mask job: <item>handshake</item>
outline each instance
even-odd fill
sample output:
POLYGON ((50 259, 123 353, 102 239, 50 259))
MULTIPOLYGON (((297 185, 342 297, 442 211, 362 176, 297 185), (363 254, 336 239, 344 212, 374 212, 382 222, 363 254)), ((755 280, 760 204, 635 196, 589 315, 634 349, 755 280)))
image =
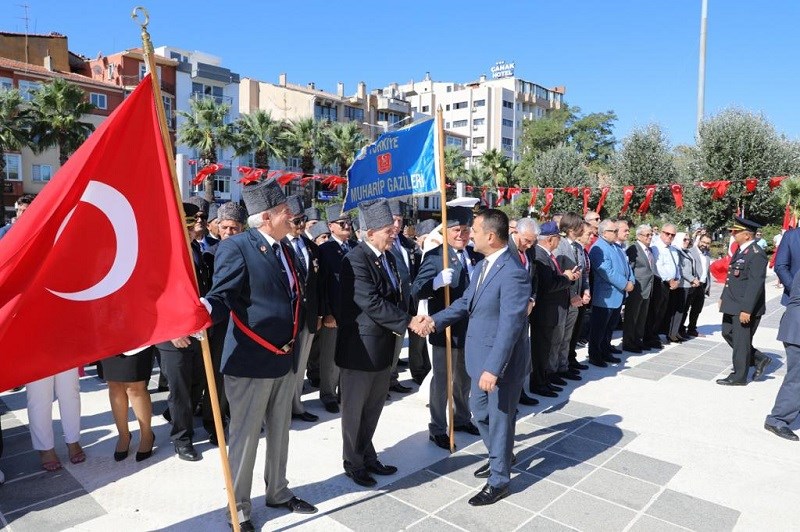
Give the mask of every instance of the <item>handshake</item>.
POLYGON ((408 327, 411 331, 420 336, 427 336, 435 331, 435 324, 432 318, 426 315, 420 315, 413 317, 408 327))

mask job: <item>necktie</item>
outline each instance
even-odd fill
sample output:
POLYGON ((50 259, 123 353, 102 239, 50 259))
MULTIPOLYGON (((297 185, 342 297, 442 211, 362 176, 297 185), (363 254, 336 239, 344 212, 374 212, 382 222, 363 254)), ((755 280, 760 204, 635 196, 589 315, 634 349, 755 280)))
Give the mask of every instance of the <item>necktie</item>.
POLYGON ((521 261, 523 266, 527 268, 527 258, 524 252, 522 251, 518 251, 519 255, 521 261))
POLYGON ((655 271, 655 266, 651 249, 647 246, 645 246, 645 250, 648 258, 648 260, 651 270, 655 271))
POLYGON ((293 287, 293 279, 289 271, 288 272, 284 263, 280 245, 277 242, 272 244, 272 248, 275 254, 282 271, 287 277, 290 289, 294 288, 293 287))
POLYGON ((457 253, 460 262, 462 266, 462 270, 459 279, 459 283, 461 287, 466 286, 466 282, 469 278, 469 274, 468 265, 466 258, 466 252, 462 250, 458 250, 457 253))
POLYGON ((391 268, 387 258, 385 254, 381 255, 382 263, 386 271, 389 278, 394 289, 397 290, 398 286, 397 281, 391 268))
POLYGON ((560 267, 555 256, 552 253, 548 256, 550 256, 550 258, 554 264, 556 269, 559 274, 562 274, 563 272, 560 267))
POLYGON ((343 242, 341 245, 341 248, 344 254, 348 253, 349 249, 347 242, 343 242))
POLYGON ((479 277, 477 287, 475 288, 480 288, 484 280, 487 269, 488 263, 487 261, 484 261, 481 270, 479 277))
POLYGON ((306 272, 308 270, 308 266, 305 259, 302 249, 300 245, 300 238, 295 236, 292 240, 294 249, 303 268, 306 272))
POLYGON ((581 261, 579 259, 579 253, 582 253, 580 246, 577 242, 573 242, 572 244, 575 261, 575 264, 579 266, 581 265, 581 261))

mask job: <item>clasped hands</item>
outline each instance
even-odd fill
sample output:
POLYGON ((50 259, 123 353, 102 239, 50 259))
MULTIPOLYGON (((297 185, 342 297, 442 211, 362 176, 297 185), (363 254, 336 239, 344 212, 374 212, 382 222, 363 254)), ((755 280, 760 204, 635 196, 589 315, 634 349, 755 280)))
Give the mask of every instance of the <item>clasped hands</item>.
POLYGON ((408 328, 416 334, 423 337, 428 335, 435 331, 435 322, 430 316, 424 315, 419 315, 412 318, 411 322, 409 323, 408 328))

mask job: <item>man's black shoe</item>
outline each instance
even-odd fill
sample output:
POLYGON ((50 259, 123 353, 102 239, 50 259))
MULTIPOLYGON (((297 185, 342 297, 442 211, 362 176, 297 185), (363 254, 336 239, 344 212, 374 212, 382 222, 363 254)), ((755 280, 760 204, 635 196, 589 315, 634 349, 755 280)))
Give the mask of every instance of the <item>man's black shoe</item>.
POLYGON ((687 335, 691 337, 698 337, 699 335, 699 331, 696 329, 689 329, 686 334, 687 335))
POLYGON ((292 497, 291 499, 283 503, 275 504, 266 503, 266 507, 277 508, 288 508, 292 513, 305 514, 314 514, 318 512, 317 508, 309 503, 297 497, 292 497))
POLYGON ((377 481, 371 476, 369 474, 366 469, 360 469, 356 470, 346 470, 345 472, 346 476, 350 478, 357 484, 361 486, 367 487, 371 487, 376 485, 377 481))
POLYGON ((615 354, 621 354, 622 352, 622 350, 621 349, 613 345, 609 347, 609 352, 615 354))
POLYGON ((185 444, 175 445, 175 450, 178 455, 180 459, 188 461, 198 461, 202 459, 202 457, 193 447, 192 443, 185 444))
POLYGON ((434 435, 429 435, 429 440, 433 442, 437 446, 441 448, 446 450, 450 450, 449 437, 445 434, 440 434, 434 435))
POLYGON ((747 385, 747 381, 737 381, 733 379, 733 375, 732 374, 727 377, 723 379, 719 379, 715 382, 720 385, 731 386, 743 386, 747 385))
POLYGON ((642 349, 634 346, 630 346, 626 345, 623 344, 622 349, 627 352, 636 353, 642 353, 642 349))
POLYGON ((480 431, 475 425, 470 422, 465 423, 467 424, 459 425, 455 426, 454 429, 455 432, 465 432, 472 435, 480 435, 480 431))
POLYGON ((319 388, 320 384, 320 379, 318 378, 313 378, 313 379, 309 377, 308 379, 310 386, 314 387, 315 388, 319 388))
POLYGON ((604 357, 604 361, 608 363, 620 363, 621 361, 621 359, 613 356, 612 355, 608 355, 610 356, 604 357))
POLYGON ((764 428, 782 438, 793 441, 798 441, 800 438, 792 431, 786 426, 778 427, 765 423, 764 428))
POLYGON ((577 347, 585 347, 588 345, 588 341, 586 340, 580 339, 576 344, 577 347))
MULTIPOLYGON (((473 475, 477 478, 488 478, 490 475, 490 465, 488 461, 475 471, 473 475)), ((516 454, 512 454, 512 465, 516 464, 517 460, 516 454)))
POLYGON ((579 370, 584 370, 589 369, 588 365, 576 362, 575 363, 571 363, 569 367, 572 369, 579 370))
POLYGON ((162 414, 163 417, 166 421, 171 423, 171 414, 169 408, 167 407, 162 414))
POLYGON ((216 432, 212 431, 213 432, 209 432, 209 436, 208 440, 211 445, 217 447, 219 446, 217 437, 216 432))
POLYGON ((753 376, 753 380, 759 379, 763 374, 765 370, 771 363, 771 358, 763 354, 762 357, 756 364, 755 369, 753 376))
POLYGON ((329 402, 324 405, 327 412, 332 413, 339 413, 340 409, 337 403, 335 402, 329 402))
POLYGON ((400 367, 408 367, 409 364, 407 360, 403 359, 398 359, 397 366, 400 367))
POLYGON ((520 404, 527 406, 534 406, 539 404, 538 400, 529 396, 523 391, 520 396, 519 401, 520 404))
POLYGON ((292 419, 300 420, 306 422, 315 422, 319 420, 318 416, 309 412, 304 412, 299 414, 292 414, 292 419))
POLYGON ((412 379, 412 381, 416 384, 421 386, 424 381, 424 378, 426 377, 413 376, 412 379))
POLYGON ((564 379, 574 381, 581 381, 582 379, 578 372, 574 372, 566 371, 565 372, 561 372, 557 375, 562 379, 564 379))
POLYGON ((646 348, 651 349, 663 349, 664 345, 661 341, 648 341, 644 344, 646 348))
POLYGON ((365 467, 368 472, 377 475, 386 476, 395 474, 398 470, 398 468, 394 466, 382 464, 379 460, 372 464, 366 464, 365 467))
POLYGON ((545 397, 558 397, 557 393, 553 391, 548 387, 534 387, 530 389, 532 394, 539 395, 545 397))
MULTIPOLYGON (((253 524, 250 520, 248 520, 239 523, 239 528, 241 532, 255 532, 255 528, 253 524)), ((233 525, 229 523, 229 525, 233 530, 233 525)))
POLYGON ((494 504, 496 502, 509 495, 510 493, 508 486, 501 488, 496 488, 487 484, 477 495, 469 499, 468 503, 473 506, 482 506, 494 504))
POLYGON ((396 384, 391 385, 389 389, 389 390, 397 393, 404 394, 410 393, 413 389, 413 388, 405 386, 399 383, 394 383, 396 384))
POLYGON ((603 368, 608 366, 608 365, 605 361, 592 359, 591 358, 587 361, 589 361, 589 363, 595 366, 603 368))
POLYGON ((548 376, 548 379, 551 385, 564 386, 568 383, 556 374, 552 374, 548 376))

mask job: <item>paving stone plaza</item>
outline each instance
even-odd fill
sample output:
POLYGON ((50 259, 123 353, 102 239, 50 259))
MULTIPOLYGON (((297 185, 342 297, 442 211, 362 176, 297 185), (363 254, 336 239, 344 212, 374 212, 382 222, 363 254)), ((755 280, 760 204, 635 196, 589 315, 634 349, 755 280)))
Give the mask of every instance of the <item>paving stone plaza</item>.
MULTIPOLYGON (((721 387, 713 381, 728 374, 731 351, 721 338, 716 302, 721 288, 716 284, 700 319, 702 337, 652 353, 622 355, 623 363, 584 371, 582 381, 570 384, 558 398, 545 400, 535 407, 519 407, 511 496, 491 506, 475 508, 466 503, 485 482, 472 474, 487 459, 480 438, 457 432, 457 452, 452 455, 428 442, 427 381, 407 397, 394 394, 384 411, 374 441, 382 461, 399 467, 397 475, 380 478, 373 489, 360 488, 343 475, 339 416, 324 412, 315 389, 303 396, 308 410, 321 416, 317 424, 293 422, 288 470, 290 486, 297 495, 319 507, 316 515, 297 515, 264 506, 264 486, 258 481, 264 458, 262 439, 253 488, 253 524, 266 530, 384 531, 411 530, 545 530, 550 531, 797 530, 793 509, 800 498, 800 447, 762 429, 784 374, 783 348, 775 338, 782 311, 774 275, 767 283, 767 310, 753 343, 774 359, 764 378, 745 387, 721 387)), ((31 450, 24 391, 0 395, 5 451, 0 463, 7 480, 0 488, 0 526, 12 531, 45 530, 227 530, 224 488, 218 450, 209 444, 198 417, 195 441, 204 460, 193 463, 178 460, 169 442, 169 427, 160 414, 154 417, 157 452, 150 460, 138 463, 131 458, 117 464, 112 458, 116 437, 105 385, 91 368, 82 380, 82 443, 88 458, 84 464, 69 464, 63 444, 56 446, 65 468, 55 474, 42 471, 37 453, 31 450)), ((153 393, 154 413, 164 410, 166 393, 153 393)))

